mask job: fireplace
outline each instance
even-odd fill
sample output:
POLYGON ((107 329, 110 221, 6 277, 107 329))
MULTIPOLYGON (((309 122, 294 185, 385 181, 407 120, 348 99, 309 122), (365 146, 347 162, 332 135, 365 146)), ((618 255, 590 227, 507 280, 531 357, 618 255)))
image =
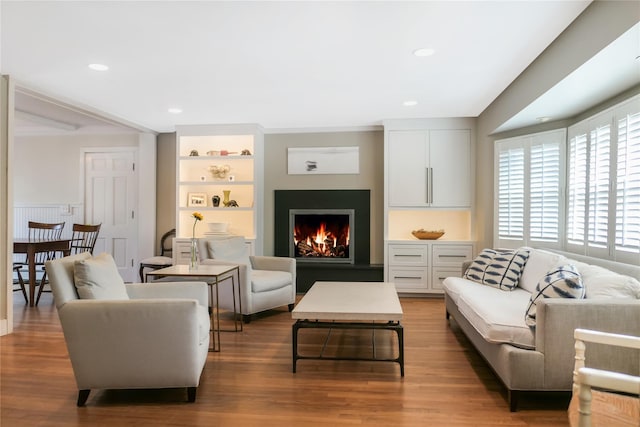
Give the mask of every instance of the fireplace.
MULTIPOLYGON (((323 222, 327 219, 337 220, 339 225, 331 225, 330 234, 344 234, 344 227, 348 225, 348 250, 349 258, 328 256, 318 257, 322 262, 309 259, 317 256, 302 257, 296 256, 298 264, 320 266, 324 265, 336 267, 340 264, 349 265, 369 265, 370 257, 370 190, 276 190, 274 199, 275 203, 274 254, 278 256, 295 257, 293 238, 294 231, 291 219, 292 215, 299 214, 304 215, 301 219, 312 222, 316 228, 316 223, 323 222), (342 227, 340 231, 332 227, 342 227)), ((340 240, 340 244, 344 244, 344 240, 340 240)))
POLYGON ((354 224, 354 209, 289 209, 289 246, 290 250, 289 256, 296 258, 298 262, 321 262, 354 264, 351 248, 355 231, 354 224))

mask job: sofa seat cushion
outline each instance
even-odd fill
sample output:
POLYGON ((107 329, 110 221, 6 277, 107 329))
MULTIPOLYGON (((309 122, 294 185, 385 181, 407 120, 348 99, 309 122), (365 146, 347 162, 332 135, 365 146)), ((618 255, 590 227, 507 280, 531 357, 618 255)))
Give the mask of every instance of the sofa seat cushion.
POLYGON ((485 340, 491 343, 505 343, 526 349, 535 349, 535 337, 533 331, 525 324, 524 315, 530 300, 531 294, 523 289, 517 288, 510 292, 505 292, 473 282, 469 282, 467 287, 459 293, 457 306, 459 310, 485 340))
POLYGON ((252 292, 256 293, 272 291, 287 286, 292 285, 292 277, 291 273, 282 271, 262 270, 253 270, 251 275, 252 287, 252 292))
POLYGON ((453 303, 458 304, 459 294, 471 285, 474 286, 478 284, 466 279, 458 277, 447 277, 443 282, 443 287, 447 295, 449 296, 453 303))

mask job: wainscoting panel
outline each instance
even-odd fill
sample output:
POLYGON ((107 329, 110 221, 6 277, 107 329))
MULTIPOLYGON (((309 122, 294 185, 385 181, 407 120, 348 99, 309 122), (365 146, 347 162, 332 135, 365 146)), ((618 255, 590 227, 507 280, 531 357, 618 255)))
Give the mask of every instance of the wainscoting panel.
POLYGON ((28 238, 28 222, 31 221, 47 223, 54 223, 65 222, 62 235, 65 237, 71 237, 73 223, 84 223, 84 211, 82 203, 73 205, 24 205, 14 206, 14 238, 28 238))

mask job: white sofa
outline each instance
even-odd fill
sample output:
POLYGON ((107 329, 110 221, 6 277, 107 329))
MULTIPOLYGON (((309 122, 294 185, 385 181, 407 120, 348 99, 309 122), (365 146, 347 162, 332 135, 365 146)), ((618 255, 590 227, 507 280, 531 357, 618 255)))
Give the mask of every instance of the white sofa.
POLYGON ((126 284, 126 294, 120 299, 80 299, 74 280, 74 263, 91 258, 87 252, 46 262, 46 267, 79 392, 77 404, 83 407, 92 389, 187 388, 188 401, 195 402, 197 386, 208 355, 210 322, 208 311, 208 291, 206 283, 197 282, 126 284))
MULTIPOLYGON (((622 275, 605 268, 568 258, 561 254, 528 248, 529 255, 513 290, 504 290, 461 277, 449 277, 443 282, 447 319, 452 317, 507 388, 510 410, 516 411, 519 391, 571 391, 574 363, 574 329, 581 328, 639 336, 640 329, 640 267, 626 266, 625 271, 628 275, 622 275), (560 265, 574 265, 579 273, 586 293, 585 298, 538 298, 536 306, 536 324, 531 328, 524 320, 533 294, 537 295, 537 285, 549 271, 560 265)), ((588 359, 596 367, 607 361, 606 367, 638 376, 640 368, 640 354, 631 351, 609 352, 600 348, 594 348, 588 359)), ((622 266, 611 262, 612 267, 622 266)))

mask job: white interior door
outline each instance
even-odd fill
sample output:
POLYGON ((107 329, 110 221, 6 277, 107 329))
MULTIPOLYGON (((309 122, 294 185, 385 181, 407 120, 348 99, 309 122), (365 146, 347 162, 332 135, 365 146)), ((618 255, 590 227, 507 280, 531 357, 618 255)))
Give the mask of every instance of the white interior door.
POLYGON ((85 222, 93 224, 102 223, 98 241, 94 250, 94 254, 105 252, 112 254, 121 275, 125 281, 136 281, 137 227, 136 203, 137 175, 135 168, 135 150, 123 150, 121 151, 89 152, 85 153, 84 165, 85 173, 84 181, 85 195, 85 222))

